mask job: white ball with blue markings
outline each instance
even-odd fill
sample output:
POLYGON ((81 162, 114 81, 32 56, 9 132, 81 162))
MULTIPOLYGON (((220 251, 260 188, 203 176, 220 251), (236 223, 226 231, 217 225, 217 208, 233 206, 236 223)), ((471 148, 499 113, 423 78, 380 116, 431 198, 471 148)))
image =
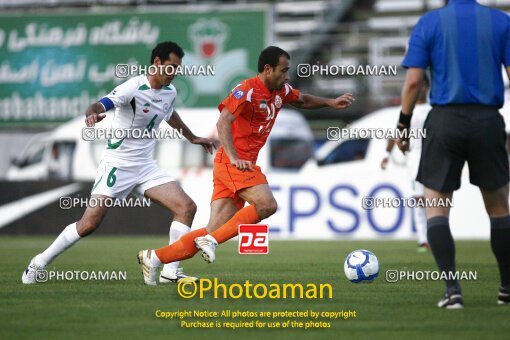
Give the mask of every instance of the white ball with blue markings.
POLYGON ((378 276, 379 272, 379 263, 377 257, 371 252, 367 250, 362 249, 351 252, 348 256, 345 261, 344 266, 344 271, 346 276, 350 281, 354 283, 358 283, 362 282, 367 283, 372 282, 378 276))

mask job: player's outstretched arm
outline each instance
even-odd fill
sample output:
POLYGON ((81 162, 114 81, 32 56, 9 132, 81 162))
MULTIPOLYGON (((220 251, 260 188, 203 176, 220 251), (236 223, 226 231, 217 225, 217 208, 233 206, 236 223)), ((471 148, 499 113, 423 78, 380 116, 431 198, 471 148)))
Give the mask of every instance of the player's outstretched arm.
POLYGON ((104 106, 101 103, 97 102, 92 104, 87 108, 85 122, 88 127, 92 127, 98 122, 99 122, 106 117, 104 106))
POLYGON ((171 117, 167 122, 172 128, 182 131, 183 136, 187 139, 193 144, 198 144, 202 146, 208 153, 212 154, 216 147, 212 139, 199 137, 193 134, 189 128, 182 120, 176 111, 174 110, 171 117))
POLYGON ((236 117, 227 109, 223 108, 219 118, 217 124, 216 124, 220 141, 221 144, 231 163, 235 165, 239 170, 243 171, 247 170, 252 172, 252 163, 247 160, 243 160, 239 159, 233 143, 233 140, 231 126, 236 117))
POLYGON ((301 93, 298 100, 290 103, 293 106, 304 109, 312 109, 328 107, 338 110, 348 108, 356 99, 349 93, 344 94, 336 98, 328 98, 320 97, 309 94, 305 94, 301 93))

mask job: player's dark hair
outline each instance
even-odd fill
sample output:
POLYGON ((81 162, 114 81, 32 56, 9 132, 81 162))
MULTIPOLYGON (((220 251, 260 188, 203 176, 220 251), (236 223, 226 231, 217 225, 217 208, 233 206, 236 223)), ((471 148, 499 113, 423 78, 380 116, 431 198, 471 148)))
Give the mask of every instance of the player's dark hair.
POLYGON ((170 41, 166 41, 160 43, 152 50, 150 63, 153 64, 156 57, 159 57, 162 63, 169 59, 169 54, 174 53, 178 57, 182 59, 184 55, 184 51, 179 45, 174 42, 170 41))
POLYGON ((262 51, 259 56, 258 63, 258 71, 259 73, 263 72, 265 64, 270 65, 274 69, 278 64, 280 57, 283 56, 290 60, 290 56, 287 52, 280 48, 275 46, 269 46, 262 51))

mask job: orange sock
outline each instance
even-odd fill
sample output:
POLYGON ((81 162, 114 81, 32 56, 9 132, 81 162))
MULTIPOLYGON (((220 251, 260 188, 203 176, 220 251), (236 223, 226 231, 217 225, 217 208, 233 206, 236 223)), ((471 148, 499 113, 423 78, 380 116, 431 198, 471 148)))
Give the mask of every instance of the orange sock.
POLYGON ((256 210, 255 206, 251 205, 245 207, 240 210, 227 222, 219 228, 210 234, 212 236, 216 239, 218 243, 222 243, 234 237, 238 234, 238 228, 239 224, 254 224, 260 222, 260 218, 256 210))
POLYGON ((206 228, 202 228, 190 232, 185 235, 170 245, 154 250, 160 261, 164 264, 174 262, 180 260, 184 260, 193 257, 198 251, 195 247, 193 240, 198 237, 207 235, 206 228))

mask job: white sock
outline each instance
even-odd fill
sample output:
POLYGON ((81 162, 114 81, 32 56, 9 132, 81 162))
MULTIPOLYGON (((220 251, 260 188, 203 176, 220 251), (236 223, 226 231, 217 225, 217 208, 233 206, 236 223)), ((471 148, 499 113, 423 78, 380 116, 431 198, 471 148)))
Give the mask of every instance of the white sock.
POLYGON ((414 217, 419 244, 428 243, 427 238, 427 220, 426 215, 425 208, 420 207, 416 207, 412 209, 414 217))
MULTIPOLYGON (((182 223, 177 221, 173 221, 170 227, 169 236, 169 244, 173 243, 183 236, 190 232, 191 228, 182 223)), ((180 263, 180 261, 174 261, 176 262, 169 263, 164 265, 163 270, 164 273, 168 273, 175 272, 177 269, 180 263)))
POLYGON ((159 267, 162 263, 161 261, 156 254, 156 253, 153 249, 151 254, 150 261, 153 266, 155 266, 159 267))
POLYGON ((67 226, 59 235, 55 240, 43 253, 39 254, 35 257, 34 261, 37 266, 44 267, 51 263, 56 257, 76 243, 81 237, 78 234, 76 227, 76 222, 67 226))

